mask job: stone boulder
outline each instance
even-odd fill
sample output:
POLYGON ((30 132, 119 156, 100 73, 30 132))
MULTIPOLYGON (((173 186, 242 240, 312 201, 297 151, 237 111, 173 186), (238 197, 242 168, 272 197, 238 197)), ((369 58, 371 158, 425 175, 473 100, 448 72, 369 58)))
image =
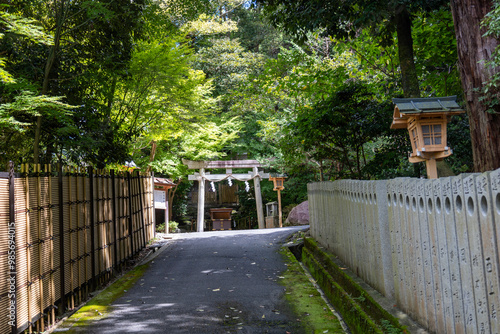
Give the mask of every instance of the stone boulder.
POLYGON ((290 226, 303 225, 308 225, 309 223, 309 214, 308 201, 305 201, 293 208, 290 212, 285 222, 285 224, 290 226))

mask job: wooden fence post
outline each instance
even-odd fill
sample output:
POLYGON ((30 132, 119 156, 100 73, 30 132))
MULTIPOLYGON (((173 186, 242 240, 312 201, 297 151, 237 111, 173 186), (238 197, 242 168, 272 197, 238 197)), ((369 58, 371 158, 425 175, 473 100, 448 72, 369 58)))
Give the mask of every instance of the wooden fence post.
POLYGON ((132 193, 131 178, 131 174, 128 170, 127 173, 128 193, 128 203, 129 208, 128 212, 129 228, 130 242, 131 252, 131 256, 135 255, 134 248, 134 235, 133 231, 132 210, 132 193))
POLYGON ((94 188, 93 168, 88 166, 89 179, 90 205, 90 223, 91 245, 91 255, 92 277, 92 288, 93 290, 97 289, 97 281, 96 272, 95 265, 96 267, 95 250, 95 218, 94 214, 95 210, 94 205, 94 188))
POLYGON ((74 272, 75 264, 73 256, 73 246, 74 242, 73 235, 73 209, 72 207, 73 203, 72 192, 73 194, 72 187, 72 183, 73 175, 72 170, 67 167, 65 169, 67 173, 67 177, 68 181, 67 183, 68 189, 67 187, 68 197, 68 215, 69 231, 68 235, 69 241, 69 263, 70 273, 69 277, 70 283, 70 309, 75 309, 75 298, 74 293, 75 289, 74 284, 74 272))
POLYGON ((44 308, 44 297, 43 276, 44 270, 43 253, 42 242, 41 244, 42 236, 42 211, 43 209, 41 193, 42 192, 41 181, 41 173, 42 173, 40 164, 35 164, 36 180, 36 188, 37 208, 38 206, 37 215, 38 220, 37 233, 35 238, 36 247, 38 251, 38 275, 39 295, 40 321, 37 322, 37 328, 40 328, 43 333, 45 331, 44 326, 43 314, 44 308))
POLYGON ((140 174, 138 170, 137 172, 138 182, 139 202, 140 208, 141 222, 143 238, 143 247, 145 247, 147 243, 145 228, 144 209, 143 202, 142 179, 140 174))
MULTIPOLYGON (((26 291, 27 295, 28 331, 30 334, 32 331, 33 323, 31 322, 32 318, 32 309, 31 305, 32 295, 32 284, 29 283, 32 277, 31 272, 31 233, 26 233, 26 259, 27 265, 26 269, 27 279, 27 287, 26 291)), ((25 224, 26 231, 30 231, 31 221, 31 215, 32 209, 30 197, 29 166, 28 164, 24 165, 25 179, 25 196, 28 210, 26 213, 26 226, 25 224)))
POLYGON ((9 275, 9 308, 9 322, 12 334, 17 334, 17 300, 16 296, 17 292, 17 267, 16 263, 17 251, 16 241, 15 204, 15 189, 14 184, 15 180, 14 169, 14 165, 11 160, 9 164, 9 222, 8 235, 9 239, 8 246, 8 253, 9 263, 8 267, 9 275), (14 249, 10 248, 14 245, 14 249))
POLYGON ((64 217, 63 196, 63 172, 62 163, 59 163, 58 168, 58 184, 59 206, 59 230, 60 242, 59 246, 60 256, 60 286, 61 302, 58 314, 61 315, 65 312, 66 307, 65 288, 65 280, 64 247, 64 222, 63 215, 64 217))
POLYGON ((49 250, 50 258, 49 284, 50 302, 50 306, 48 318, 49 320, 49 326, 56 323, 54 303, 55 305, 55 295, 54 270, 54 236, 55 232, 54 229, 53 212, 52 205, 53 207, 52 188, 52 177, 53 175, 51 166, 47 164, 46 170, 48 173, 48 194, 50 210, 49 213, 49 223, 48 227, 49 233, 49 242, 50 246, 49 250))
POLYGON ((117 230, 116 209, 116 196, 115 175, 115 170, 111 169, 112 194, 112 216, 113 232, 114 242, 113 246, 114 252, 114 266, 112 266, 116 269, 118 265, 118 249, 117 230))

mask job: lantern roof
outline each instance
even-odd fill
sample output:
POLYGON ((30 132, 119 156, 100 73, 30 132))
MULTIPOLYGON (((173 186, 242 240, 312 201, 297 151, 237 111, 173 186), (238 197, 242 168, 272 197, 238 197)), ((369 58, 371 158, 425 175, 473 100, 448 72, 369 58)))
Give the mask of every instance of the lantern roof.
POLYGON ((392 100, 395 105, 393 120, 391 125, 391 129, 406 128, 408 118, 420 115, 428 115, 433 114, 448 115, 459 114, 465 112, 458 104, 456 101, 456 96, 449 96, 447 97, 417 98, 393 98, 392 100))
POLYGON ((164 178, 156 177, 154 177, 154 185, 157 186, 164 186, 173 187, 177 185, 172 181, 172 180, 164 178))
POLYGON ((393 98, 392 100, 401 113, 405 114, 412 113, 444 112, 448 112, 459 111, 464 112, 464 110, 457 104, 456 100, 456 96, 449 96, 447 97, 419 98, 393 98))

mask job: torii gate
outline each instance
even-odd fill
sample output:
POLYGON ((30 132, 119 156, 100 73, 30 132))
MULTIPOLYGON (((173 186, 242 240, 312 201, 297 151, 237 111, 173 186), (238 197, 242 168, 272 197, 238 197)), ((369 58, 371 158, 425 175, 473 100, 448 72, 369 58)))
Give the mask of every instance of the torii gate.
POLYGON ((188 180, 193 181, 198 181, 199 186, 198 195, 197 228, 197 232, 203 232, 204 222, 205 187, 205 180, 216 182, 222 181, 229 178, 241 181, 245 181, 254 180, 255 195, 258 223, 259 230, 265 228, 261 190, 260 183, 260 179, 269 178, 269 174, 267 173, 259 172, 258 168, 263 166, 256 160, 241 160, 219 161, 195 161, 183 160, 183 163, 188 166, 188 169, 197 169, 200 171, 188 176, 188 180), (232 168, 250 168, 253 170, 247 174, 232 174, 232 168), (226 169, 226 174, 214 174, 206 173, 204 169, 226 169))

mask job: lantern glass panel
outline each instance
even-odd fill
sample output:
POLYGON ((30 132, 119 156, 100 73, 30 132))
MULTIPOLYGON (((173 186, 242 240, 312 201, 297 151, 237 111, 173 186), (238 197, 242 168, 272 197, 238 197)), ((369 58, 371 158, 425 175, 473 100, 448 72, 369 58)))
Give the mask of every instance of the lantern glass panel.
POLYGON ((441 145, 442 141, 442 133, 441 124, 427 124, 421 126, 424 145, 441 145))

